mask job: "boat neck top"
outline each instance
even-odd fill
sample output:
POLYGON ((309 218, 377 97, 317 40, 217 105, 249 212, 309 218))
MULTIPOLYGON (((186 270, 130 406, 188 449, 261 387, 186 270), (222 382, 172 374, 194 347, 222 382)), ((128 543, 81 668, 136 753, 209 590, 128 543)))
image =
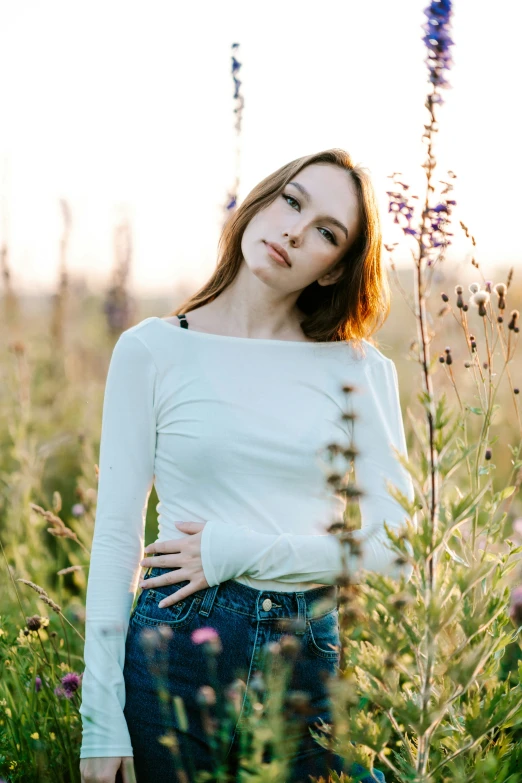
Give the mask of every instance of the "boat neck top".
POLYGON ((393 453, 407 454, 395 363, 366 340, 362 358, 349 342, 320 343, 227 336, 195 331, 159 317, 151 316, 122 332, 113 348, 105 386, 101 426, 97 504, 86 601, 86 634, 81 708, 83 736, 80 758, 134 755, 123 711, 125 700, 123 671, 128 624, 141 572, 146 512, 152 485, 157 489, 158 541, 184 537, 175 521, 204 521, 201 539, 202 568, 210 588, 231 578, 274 597, 274 591, 295 592, 335 583, 343 568, 343 551, 337 537, 328 533, 329 525, 344 518, 347 497, 327 480, 332 473, 344 474, 350 467, 341 453, 329 459, 332 444, 356 447, 354 481, 363 494, 359 499, 360 530, 356 531, 362 554, 359 558, 348 553, 346 558, 353 582, 362 581, 365 570, 409 578, 412 569, 397 564, 387 538, 383 522, 396 531, 408 515, 388 491, 388 480, 412 502, 414 495, 411 477, 393 453))

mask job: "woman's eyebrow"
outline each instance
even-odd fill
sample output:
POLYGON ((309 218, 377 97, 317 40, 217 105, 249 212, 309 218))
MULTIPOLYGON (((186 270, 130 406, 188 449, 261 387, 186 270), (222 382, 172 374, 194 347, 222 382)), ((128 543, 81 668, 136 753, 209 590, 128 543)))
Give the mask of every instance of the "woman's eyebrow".
MULTIPOLYGON (((348 238, 348 231, 344 224, 337 219, 331 216, 325 215, 321 215, 318 219, 326 220, 337 226, 341 230, 344 232, 346 238, 348 238)), ((298 189, 302 194, 307 201, 311 201, 311 197, 309 193, 304 186, 297 182, 292 181, 287 184, 292 185, 298 189)))

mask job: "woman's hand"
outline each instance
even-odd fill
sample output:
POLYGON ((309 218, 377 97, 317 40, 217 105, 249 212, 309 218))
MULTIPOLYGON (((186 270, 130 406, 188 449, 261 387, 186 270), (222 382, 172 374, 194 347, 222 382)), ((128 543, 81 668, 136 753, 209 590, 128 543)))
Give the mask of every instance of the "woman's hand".
POLYGON ((136 779, 133 760, 132 756, 124 757, 91 757, 80 760, 81 783, 115 783, 118 770, 121 770, 121 776, 117 778, 124 783, 135 783, 136 779))
POLYGON ((182 600, 194 592, 209 587, 203 571, 201 556, 201 547, 202 529, 205 523, 191 522, 176 522, 177 527, 183 532, 190 533, 187 537, 152 543, 144 549, 144 553, 161 553, 161 556, 148 557, 141 561, 140 565, 147 567, 173 568, 177 570, 148 579, 140 581, 139 586, 145 589, 158 586, 163 586, 189 580, 189 584, 181 588, 172 595, 165 598, 157 606, 162 607, 172 605, 182 600))

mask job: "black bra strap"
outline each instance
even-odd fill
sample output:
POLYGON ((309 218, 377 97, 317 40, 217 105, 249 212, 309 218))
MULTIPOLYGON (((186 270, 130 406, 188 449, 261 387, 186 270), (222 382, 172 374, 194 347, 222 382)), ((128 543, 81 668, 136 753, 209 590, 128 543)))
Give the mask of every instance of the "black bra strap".
POLYGON ((187 329, 188 327, 188 322, 185 314, 178 314, 177 316, 180 320, 180 327, 187 329))

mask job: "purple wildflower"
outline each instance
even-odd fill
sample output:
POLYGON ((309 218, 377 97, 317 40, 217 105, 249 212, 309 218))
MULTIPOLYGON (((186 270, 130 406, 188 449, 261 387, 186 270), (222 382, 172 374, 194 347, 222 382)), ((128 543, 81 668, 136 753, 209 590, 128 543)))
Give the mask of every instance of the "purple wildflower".
POLYGON ((82 503, 77 503, 72 506, 72 507, 71 511, 73 516, 78 517, 82 516, 85 512, 85 508, 82 503))
POLYGON ((40 677, 38 676, 36 676, 35 681, 35 691, 38 692, 39 692, 42 686, 42 681, 40 677))
POLYGON ((409 199, 405 194, 405 191, 409 189, 409 185, 399 181, 395 181, 395 185, 399 186, 403 190, 389 191, 386 192, 389 198, 389 203, 388 212, 394 213, 394 222, 400 225, 404 234, 411 235, 415 237, 418 236, 418 230, 412 227, 412 222, 415 218, 414 205, 412 200, 418 197, 410 193, 409 199))
MULTIPOLYGON (((428 20, 423 26, 425 34, 422 39, 428 50, 426 61, 429 71, 429 81, 433 84, 435 89, 440 88, 446 88, 450 86, 443 73, 449 70, 453 63, 451 57, 450 48, 454 43, 450 36, 450 25, 452 13, 452 0, 431 0, 430 4, 423 10, 428 20)), ((431 97, 432 102, 442 104, 441 95, 435 92, 431 97)))
POLYGON ((73 672, 71 672, 63 676, 61 680, 61 685, 57 686, 54 690, 55 695, 71 699, 80 686, 82 678, 81 674, 79 675, 73 672))

